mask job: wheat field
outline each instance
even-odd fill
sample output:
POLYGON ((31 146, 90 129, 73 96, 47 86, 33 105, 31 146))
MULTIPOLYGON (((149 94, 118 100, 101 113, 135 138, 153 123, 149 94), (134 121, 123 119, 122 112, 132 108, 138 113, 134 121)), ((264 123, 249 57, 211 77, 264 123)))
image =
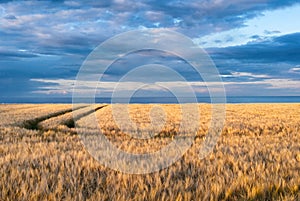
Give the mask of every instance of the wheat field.
MULTIPOLYGON (((147 174, 126 174, 103 165, 93 158, 85 148, 78 132, 87 134, 100 129, 105 137, 117 148, 133 154, 141 154, 155 152, 172 142, 179 132, 180 124, 183 118, 180 105, 164 104, 159 105, 147 104, 116 105, 116 108, 127 107, 129 121, 118 116, 119 109, 113 109, 115 105, 98 104, 91 106, 87 105, 49 104, 8 105, 2 104, 0 110, 0 200, 181 200, 300 200, 300 104, 226 104, 226 119, 223 130, 213 150, 203 159, 199 159, 198 151, 205 139, 211 122, 211 104, 198 104, 199 117, 189 116, 190 119, 198 118, 199 127, 195 133, 194 141, 191 147, 178 161, 166 168, 147 174), (118 118, 125 125, 118 125, 118 118)), ((186 132, 190 132, 189 128, 185 128, 186 132)))

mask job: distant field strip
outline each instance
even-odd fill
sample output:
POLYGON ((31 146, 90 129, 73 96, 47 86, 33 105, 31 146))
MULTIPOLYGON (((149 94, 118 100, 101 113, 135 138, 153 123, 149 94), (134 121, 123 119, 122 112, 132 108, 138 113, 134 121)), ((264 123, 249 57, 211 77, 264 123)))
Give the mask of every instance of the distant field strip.
MULTIPOLYGON (((3 104, 2 106, 1 104, 0 111, 1 113, 8 112, 12 110, 16 110, 25 109, 37 107, 39 106, 35 104, 24 104, 26 105, 22 104, 3 104)), ((43 105, 38 105, 41 106, 43 105)))

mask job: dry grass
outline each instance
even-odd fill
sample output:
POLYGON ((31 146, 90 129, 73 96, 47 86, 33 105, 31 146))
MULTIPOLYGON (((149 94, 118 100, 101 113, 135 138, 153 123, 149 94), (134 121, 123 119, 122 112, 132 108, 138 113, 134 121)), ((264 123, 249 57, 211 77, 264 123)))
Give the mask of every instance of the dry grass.
MULTIPOLYGON (((71 118, 69 111, 72 105, 0 105, 0 199, 5 200, 300 200, 300 104, 263 104, 227 105, 226 123, 222 134, 213 152, 202 160, 198 159, 197 152, 203 141, 211 120, 210 115, 211 106, 206 104, 200 104, 200 128, 197 133, 193 146, 181 159, 169 167, 158 172, 144 175, 133 175, 125 174, 106 168, 93 159, 84 148, 78 136, 74 134, 74 130, 65 126, 63 131, 55 128, 63 125, 71 118), (42 125, 36 130, 24 129, 24 122, 42 125), (56 126, 51 128, 51 122, 56 126)), ((129 105, 129 114, 136 127, 127 127, 127 132, 135 131, 138 126, 140 134, 151 135, 153 130, 149 123, 151 119, 148 114, 153 106, 161 108, 152 111, 167 123, 155 127, 160 129, 153 139, 138 140, 119 129, 113 118, 111 106, 104 107, 96 112, 100 127, 107 138, 120 148, 133 153, 142 153, 155 151, 171 142, 173 137, 178 133, 179 124, 181 120, 180 109, 179 105, 129 105)), ((97 128, 95 124, 85 125, 95 117, 95 112, 82 117, 80 113, 90 109, 83 108, 77 110, 80 117, 76 123, 81 129, 92 130, 97 128)))

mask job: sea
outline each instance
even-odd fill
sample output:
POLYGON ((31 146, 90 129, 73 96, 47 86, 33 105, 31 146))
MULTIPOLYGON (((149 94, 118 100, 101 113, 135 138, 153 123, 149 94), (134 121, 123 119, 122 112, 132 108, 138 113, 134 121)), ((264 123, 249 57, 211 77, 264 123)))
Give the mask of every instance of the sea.
MULTIPOLYGON (((197 97, 197 103, 230 103, 234 104, 243 103, 300 103, 300 96, 227 96, 225 101, 221 98, 214 98, 212 102, 211 97, 197 97)), ((129 101, 125 98, 116 98, 112 100, 111 98, 95 98, 94 102, 97 103, 133 103, 131 104, 138 103, 142 104, 161 103, 194 103, 196 99, 190 98, 182 98, 178 100, 174 97, 132 97, 129 101)), ((20 104, 24 103, 28 104, 39 103, 73 103, 72 97, 59 97, 55 98, 41 97, 18 97, 10 98, 0 97, 0 103, 5 104, 20 104)), ((77 99, 73 102, 80 103, 91 103, 91 100, 87 100, 83 98, 81 99, 77 99)))

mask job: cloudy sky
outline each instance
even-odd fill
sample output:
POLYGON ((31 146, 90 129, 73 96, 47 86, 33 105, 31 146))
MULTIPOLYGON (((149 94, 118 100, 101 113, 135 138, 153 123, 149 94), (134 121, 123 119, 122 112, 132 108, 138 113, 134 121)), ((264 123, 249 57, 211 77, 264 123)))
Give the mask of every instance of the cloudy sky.
MULTIPOLYGON (((99 44, 116 35, 133 30, 144 30, 148 28, 166 29, 178 32, 187 36, 192 39, 194 43, 205 49, 214 62, 223 80, 227 95, 232 96, 300 96, 300 4, 298 0, 195 0, 148 0, 132 1, 120 0, 110 1, 106 0, 96 1, 15 1, 1 0, 0 5, 0 96, 3 101, 18 97, 71 97, 75 79, 80 67, 87 57, 99 44)), ((105 96, 110 94, 121 77, 133 67, 141 65, 155 64, 166 65, 183 75, 190 84, 194 87, 198 96, 205 95, 206 91, 200 89, 205 86, 201 79, 194 77, 195 73, 182 59, 168 53, 156 51, 140 51, 131 55, 127 55, 115 62, 107 72, 107 77, 103 80, 99 94, 105 96)), ((150 91, 158 95, 163 89, 147 86, 140 91, 150 91)), ((86 83, 86 88, 93 87, 95 83, 86 83)), ((176 87, 176 80, 167 80, 176 87)), ((130 88, 132 84, 132 80, 124 85, 130 88)))

